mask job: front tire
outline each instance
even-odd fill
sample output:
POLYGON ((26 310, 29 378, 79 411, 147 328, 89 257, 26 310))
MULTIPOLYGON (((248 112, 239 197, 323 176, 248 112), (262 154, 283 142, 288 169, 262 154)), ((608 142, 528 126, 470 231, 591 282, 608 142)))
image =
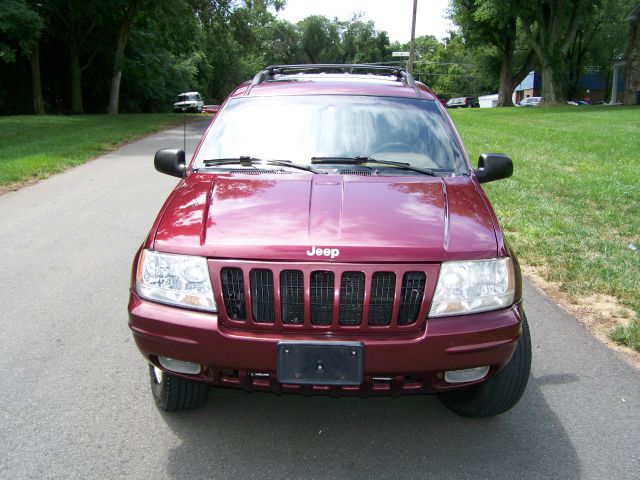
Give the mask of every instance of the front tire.
POLYGON ((438 396, 443 404, 459 415, 467 417, 488 417, 504 413, 517 404, 526 388, 530 372, 531 360, 531 344, 529 328, 523 312, 522 333, 511 359, 507 365, 491 379, 478 385, 465 389, 443 393, 438 396))
POLYGON ((209 390, 209 386, 199 382, 192 381, 176 376, 170 374, 150 364, 149 367, 151 390, 157 406, 163 411, 174 412, 189 410, 201 407, 206 402, 209 390))

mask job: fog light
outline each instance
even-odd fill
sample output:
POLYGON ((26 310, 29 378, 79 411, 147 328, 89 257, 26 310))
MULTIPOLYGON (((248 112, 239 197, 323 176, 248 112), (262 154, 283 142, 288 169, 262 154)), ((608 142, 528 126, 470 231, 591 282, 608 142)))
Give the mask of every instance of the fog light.
POLYGON ((483 378, 488 374, 490 367, 488 366, 484 366, 472 368, 459 370, 445 371, 444 378, 447 383, 462 383, 475 381, 479 380, 483 378))
POLYGON ((201 367, 199 364, 178 360, 167 357, 158 356, 158 359, 161 366, 168 370, 179 373, 196 375, 200 373, 201 367))

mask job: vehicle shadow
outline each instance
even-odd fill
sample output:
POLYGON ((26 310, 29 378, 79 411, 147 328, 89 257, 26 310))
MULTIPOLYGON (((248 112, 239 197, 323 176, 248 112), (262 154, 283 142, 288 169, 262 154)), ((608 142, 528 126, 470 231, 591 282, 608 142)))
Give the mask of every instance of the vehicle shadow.
POLYGON ((545 385, 573 383, 579 379, 573 375, 550 375, 536 378, 532 376, 526 392, 518 405, 504 415, 487 419, 470 419, 459 417, 448 410, 433 396, 415 396, 395 398, 376 397, 367 399, 347 398, 307 397, 213 389, 205 408, 191 412, 162 415, 167 424, 183 442, 168 452, 166 474, 173 478, 534 478, 580 478, 580 464, 576 452, 558 418, 545 401, 541 388, 545 385))

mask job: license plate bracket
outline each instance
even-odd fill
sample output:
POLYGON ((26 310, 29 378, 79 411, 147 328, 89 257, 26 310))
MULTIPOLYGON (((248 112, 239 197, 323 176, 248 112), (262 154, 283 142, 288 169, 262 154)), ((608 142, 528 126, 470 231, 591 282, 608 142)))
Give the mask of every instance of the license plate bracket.
POLYGON ((324 385, 339 385, 350 386, 361 385, 363 380, 364 360, 364 345, 360 342, 328 342, 320 341, 316 342, 300 341, 279 341, 277 347, 277 378, 280 383, 324 385))

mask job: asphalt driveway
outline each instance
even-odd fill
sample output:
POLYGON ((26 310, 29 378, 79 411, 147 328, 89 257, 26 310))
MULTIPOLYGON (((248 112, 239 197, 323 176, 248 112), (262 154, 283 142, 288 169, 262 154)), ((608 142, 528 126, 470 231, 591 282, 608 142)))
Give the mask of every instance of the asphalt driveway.
MULTIPOLYGON (((147 233, 157 211, 177 180, 153 171, 152 158, 157 148, 182 146, 182 127, 147 138, 35 185, 0 197, 0 478, 14 479, 31 478, 396 478, 640 479, 640 373, 591 337, 584 328, 530 284, 525 283, 525 299, 533 341, 534 363, 529 387, 518 406, 502 416, 483 420, 463 419, 451 413, 433 397, 373 398, 369 399, 306 397, 214 390, 204 409, 180 414, 161 414, 155 407, 149 390, 146 365, 136 348, 127 327, 126 306, 132 256, 147 233)), ((188 151, 192 150, 206 123, 189 124, 188 151)))

